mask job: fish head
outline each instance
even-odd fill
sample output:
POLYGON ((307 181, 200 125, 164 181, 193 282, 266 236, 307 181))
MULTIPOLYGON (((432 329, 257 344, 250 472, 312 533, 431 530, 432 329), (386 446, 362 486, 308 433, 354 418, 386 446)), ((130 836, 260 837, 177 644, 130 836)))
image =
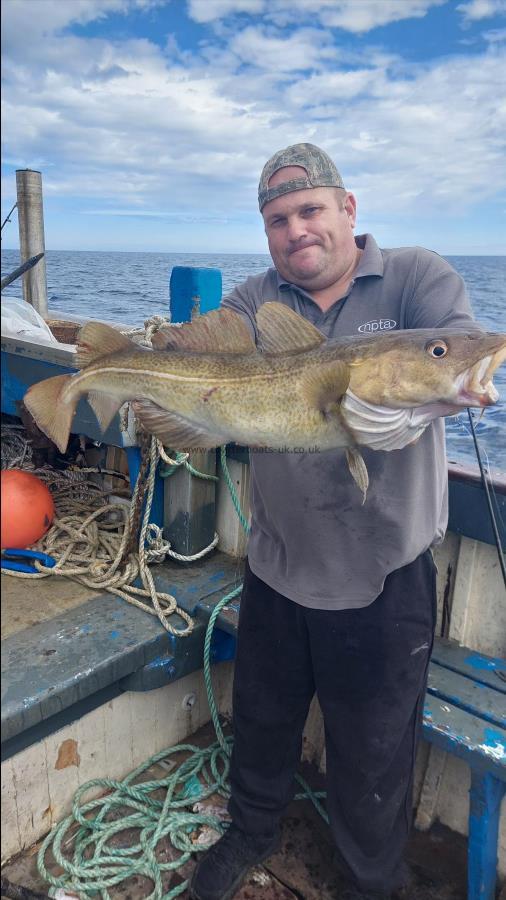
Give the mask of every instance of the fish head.
POLYGON ((439 415, 450 415, 465 407, 487 407, 496 403, 499 397, 492 380, 494 372, 506 359, 506 334, 488 333, 476 330, 464 332, 444 328, 400 331, 371 338, 357 345, 347 361, 350 367, 350 389, 360 400, 373 405, 397 409, 415 408, 437 404, 441 405, 439 415))

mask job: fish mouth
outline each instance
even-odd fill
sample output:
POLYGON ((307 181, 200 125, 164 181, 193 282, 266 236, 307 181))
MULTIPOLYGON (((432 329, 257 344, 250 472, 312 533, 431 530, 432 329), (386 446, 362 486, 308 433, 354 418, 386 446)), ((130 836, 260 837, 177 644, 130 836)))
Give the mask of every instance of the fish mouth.
POLYGON ((455 383, 457 394, 455 403, 465 406, 473 406, 485 408, 495 404, 499 398, 499 394, 493 383, 492 378, 496 370, 506 359, 506 345, 497 351, 483 358, 458 376, 455 383))

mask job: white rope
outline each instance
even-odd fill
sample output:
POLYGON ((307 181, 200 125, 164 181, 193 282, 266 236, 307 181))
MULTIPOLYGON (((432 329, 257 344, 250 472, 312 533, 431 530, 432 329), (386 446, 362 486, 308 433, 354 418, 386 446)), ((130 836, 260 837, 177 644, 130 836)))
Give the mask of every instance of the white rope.
POLYGON ((170 542, 163 539, 163 530, 154 523, 149 523, 146 537, 149 548, 149 555, 150 561, 161 562, 168 555, 179 561, 186 562, 196 561, 200 559, 216 547, 219 541, 219 535, 215 532, 212 542, 202 550, 192 555, 183 555, 172 550, 170 542))
MULTIPOLYGON (((145 346, 152 347, 151 340, 154 333, 159 330, 162 326, 166 327, 172 324, 167 316, 154 315, 144 321, 144 328, 137 328, 121 329, 122 333, 129 337, 135 338, 135 342, 145 346)), ((173 327, 177 327, 175 324, 173 327)))
MULTIPOLYGON (((174 596, 157 590, 148 565, 162 562, 167 555, 179 561, 189 562, 201 559, 217 545, 219 538, 216 532, 209 546, 192 555, 179 554, 173 550, 169 541, 164 540, 162 529, 149 521, 153 498, 157 465, 160 457, 173 466, 186 463, 187 454, 175 461, 167 455, 156 438, 150 438, 147 484, 147 495, 138 544, 137 551, 126 553, 135 525, 136 509, 140 502, 141 478, 137 479, 130 504, 105 502, 113 490, 105 490, 85 476, 89 473, 104 471, 94 467, 86 467, 86 475, 79 469, 55 470, 48 468, 34 469, 28 440, 17 435, 26 446, 23 451, 20 441, 10 441, 11 450, 7 468, 12 468, 12 459, 21 459, 24 469, 30 470, 44 481, 52 492, 56 513, 53 526, 33 547, 56 559, 56 565, 49 569, 34 559, 34 574, 3 569, 6 574, 25 579, 40 579, 51 575, 69 577, 90 588, 109 592, 153 615, 157 615, 163 627, 172 634, 187 635, 193 630, 194 622, 190 615, 178 605, 174 596), (168 620, 176 612, 185 622, 184 628, 176 628, 168 620), (142 588, 135 587, 133 583, 140 576, 142 588)), ((3 437, 11 430, 2 428, 3 437)))
POLYGON ((187 461, 189 457, 189 452, 181 453, 179 457, 176 459, 171 458, 167 453, 161 441, 157 440, 157 448, 161 459, 168 465, 176 467, 182 465, 187 461))

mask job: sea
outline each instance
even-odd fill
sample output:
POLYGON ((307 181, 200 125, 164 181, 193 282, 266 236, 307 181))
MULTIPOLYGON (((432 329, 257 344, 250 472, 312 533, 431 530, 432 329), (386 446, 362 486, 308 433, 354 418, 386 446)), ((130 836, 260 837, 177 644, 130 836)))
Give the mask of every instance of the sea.
MULTIPOLYGON (((64 318, 65 314, 99 318, 139 326, 152 315, 169 315, 169 280, 173 266, 209 267, 221 270, 224 295, 247 277, 262 272, 272 264, 269 254, 189 254, 145 252, 50 251, 46 255, 49 311, 55 317, 64 318)), ((448 256, 448 260, 463 278, 467 286, 476 319, 489 331, 506 331, 506 256, 448 256)), ((506 471, 506 366, 502 366, 495 375, 494 382, 502 398, 497 405, 486 410, 482 417, 477 409, 473 413, 473 421, 484 466, 492 472, 506 471)), ((448 455, 451 461, 476 465, 477 460, 467 410, 458 416, 446 419, 448 455)), ((19 251, 1 249, 1 272, 3 277, 14 270, 20 263, 19 251)), ((21 278, 5 289, 1 296, 22 297, 21 278)))

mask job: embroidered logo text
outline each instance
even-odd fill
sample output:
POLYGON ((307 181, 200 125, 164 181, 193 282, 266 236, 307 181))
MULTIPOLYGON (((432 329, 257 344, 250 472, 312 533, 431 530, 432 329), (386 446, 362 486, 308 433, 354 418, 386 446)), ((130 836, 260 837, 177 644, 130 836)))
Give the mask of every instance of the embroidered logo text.
POLYGON ((394 329, 397 325, 396 320, 386 318, 385 319, 373 320, 364 323, 358 327, 358 331, 362 333, 373 333, 378 331, 394 329))

